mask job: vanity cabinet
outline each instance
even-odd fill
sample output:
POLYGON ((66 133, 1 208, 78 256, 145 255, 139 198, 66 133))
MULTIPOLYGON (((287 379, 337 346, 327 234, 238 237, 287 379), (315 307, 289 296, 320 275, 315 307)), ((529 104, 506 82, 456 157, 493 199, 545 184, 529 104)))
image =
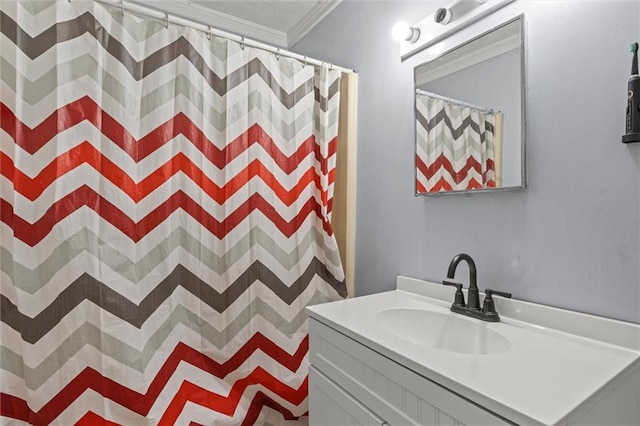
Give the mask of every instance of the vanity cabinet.
POLYGON ((310 426, 367 425, 503 425, 512 424, 374 351, 317 320, 310 319, 310 391, 310 426))
POLYGON ((565 426, 640 425, 640 324, 629 323, 511 299, 495 301, 503 321, 495 323, 482 323, 476 320, 463 320, 449 309, 455 290, 437 283, 398 277, 398 290, 307 307, 310 337, 309 421, 312 426, 365 425, 498 425, 565 426))

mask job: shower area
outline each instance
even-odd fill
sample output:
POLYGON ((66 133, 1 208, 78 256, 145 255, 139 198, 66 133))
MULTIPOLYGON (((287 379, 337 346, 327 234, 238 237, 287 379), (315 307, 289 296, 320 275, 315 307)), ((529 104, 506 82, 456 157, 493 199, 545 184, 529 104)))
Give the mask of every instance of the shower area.
POLYGON ((341 252, 334 228, 344 231, 346 195, 338 187, 339 166, 344 117, 355 104, 353 89, 344 89, 355 73, 317 61, 267 50, 235 38, 176 24, 168 19, 154 19, 93 1, 0 1, 0 308, 0 419, 4 424, 171 425, 304 424, 308 408, 308 340, 306 306, 344 298, 348 294, 341 252))

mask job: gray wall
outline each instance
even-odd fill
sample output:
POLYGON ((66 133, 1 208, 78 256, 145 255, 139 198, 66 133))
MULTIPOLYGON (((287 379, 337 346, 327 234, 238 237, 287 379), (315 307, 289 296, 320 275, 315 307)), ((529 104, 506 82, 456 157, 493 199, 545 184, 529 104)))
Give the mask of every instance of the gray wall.
MULTIPOLYGON (((358 70, 359 76, 358 201, 356 243, 356 292, 361 295, 394 289, 397 274, 440 282, 453 255, 467 251, 477 261, 479 286, 509 291, 517 298, 640 323, 640 144, 624 145, 619 141, 624 128, 624 104, 631 57, 627 50, 628 44, 640 38, 640 2, 534 2, 520 0, 507 7, 529 2, 526 18, 528 74, 527 108, 529 189, 523 192, 430 198, 414 196, 414 130, 412 72, 416 58, 400 62, 398 45, 390 38, 390 29, 397 20, 418 21, 433 11, 435 2, 357 2, 345 0, 292 49, 298 52, 358 70)), ((461 267, 460 278, 468 273, 461 267)))

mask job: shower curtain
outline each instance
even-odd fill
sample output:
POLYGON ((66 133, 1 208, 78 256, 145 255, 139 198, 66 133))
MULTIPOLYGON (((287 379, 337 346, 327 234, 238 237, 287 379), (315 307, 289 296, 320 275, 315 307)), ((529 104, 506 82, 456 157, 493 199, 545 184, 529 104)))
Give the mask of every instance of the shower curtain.
POLYGON ((458 104, 417 92, 416 97, 416 189, 417 193, 425 193, 490 188, 496 187, 495 152, 496 143, 495 130, 497 113, 491 113, 458 104))
POLYGON ((340 72, 312 66, 193 30, 141 18, 88 1, 0 1, 1 96, 0 251, 0 400, 2 421, 18 420, 34 424, 116 424, 133 425, 282 423, 307 413, 308 334, 304 306, 345 297, 344 277, 330 223, 336 148, 340 72))

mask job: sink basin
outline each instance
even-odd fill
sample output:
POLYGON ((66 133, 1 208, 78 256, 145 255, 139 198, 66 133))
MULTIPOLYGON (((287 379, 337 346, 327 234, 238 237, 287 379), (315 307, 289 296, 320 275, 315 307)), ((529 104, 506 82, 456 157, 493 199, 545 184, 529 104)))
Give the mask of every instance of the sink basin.
POLYGON ((467 319, 459 316, 420 309, 394 308, 381 311, 375 314, 375 319, 386 331, 412 343, 444 351, 454 352, 466 354, 481 355, 495 354, 507 351, 511 346, 509 340, 480 321, 467 319))

